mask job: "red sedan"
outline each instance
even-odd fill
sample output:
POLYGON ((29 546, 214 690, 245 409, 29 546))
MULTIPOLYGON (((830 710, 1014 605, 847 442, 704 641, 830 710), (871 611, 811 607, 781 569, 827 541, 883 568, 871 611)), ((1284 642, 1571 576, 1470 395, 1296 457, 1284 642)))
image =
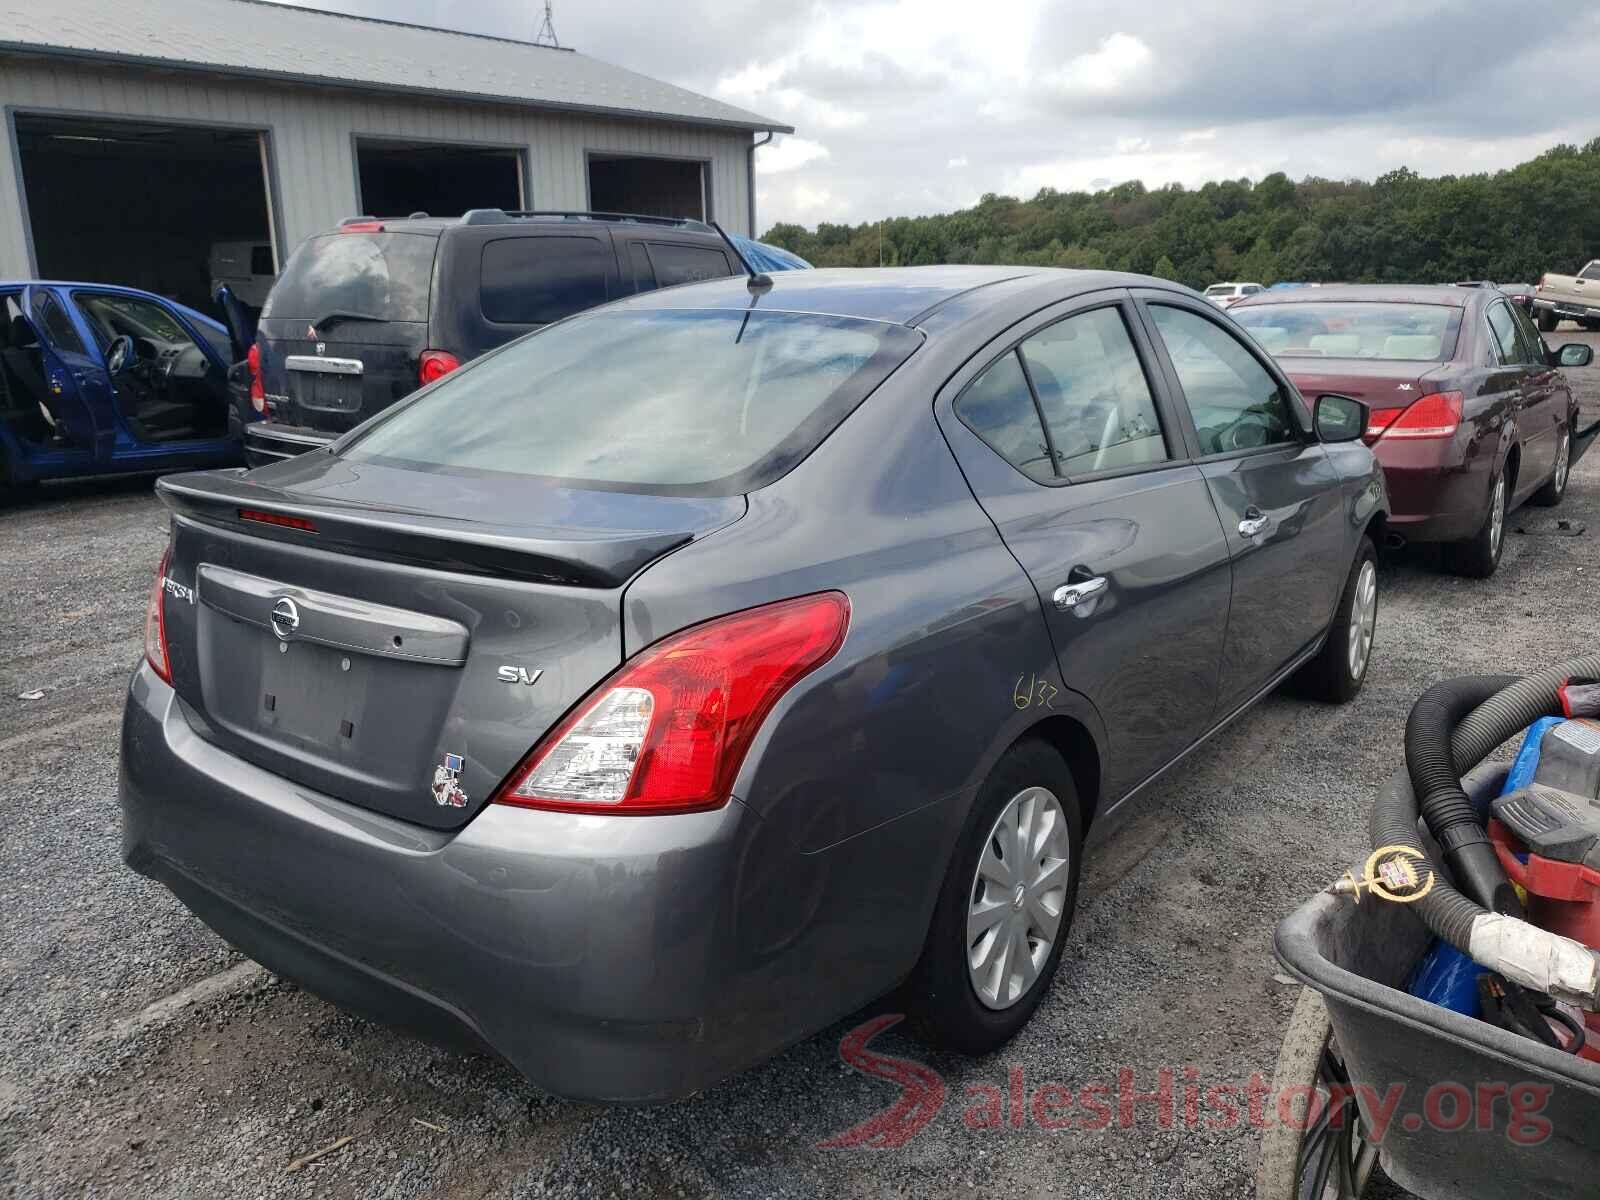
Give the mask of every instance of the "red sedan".
POLYGON ((1564 495, 1574 454, 1577 405, 1560 367, 1588 366, 1594 353, 1587 345, 1571 344, 1551 352, 1529 318, 1498 290, 1441 286, 1348 285, 1315 290, 1271 292, 1239 301, 1228 312, 1277 358, 1304 396, 1338 392, 1363 400, 1372 410, 1367 438, 1384 468, 1393 509, 1389 530, 1408 541, 1444 543, 1447 563, 1461 574, 1485 578, 1495 571, 1502 553, 1507 514, 1525 501, 1554 506, 1564 495))

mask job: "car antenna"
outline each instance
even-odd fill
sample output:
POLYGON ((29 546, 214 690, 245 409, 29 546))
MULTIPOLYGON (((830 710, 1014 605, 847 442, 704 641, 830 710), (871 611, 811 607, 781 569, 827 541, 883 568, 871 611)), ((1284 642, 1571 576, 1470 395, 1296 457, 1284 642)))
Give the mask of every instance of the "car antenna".
POLYGON ((773 285, 773 281, 769 275, 757 271, 745 257, 731 237, 717 221, 709 221, 710 226, 716 231, 733 254, 748 276, 747 285, 753 297, 770 289, 773 285))

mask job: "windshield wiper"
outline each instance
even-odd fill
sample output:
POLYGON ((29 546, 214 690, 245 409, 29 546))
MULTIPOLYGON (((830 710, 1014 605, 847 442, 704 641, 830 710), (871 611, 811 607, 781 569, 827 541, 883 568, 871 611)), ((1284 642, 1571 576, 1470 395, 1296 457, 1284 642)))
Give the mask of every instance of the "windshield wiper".
POLYGON ((386 322, 390 319, 383 316, 348 310, 340 310, 336 309, 313 321, 313 325, 320 326, 330 321, 341 320, 356 320, 372 322, 386 322))

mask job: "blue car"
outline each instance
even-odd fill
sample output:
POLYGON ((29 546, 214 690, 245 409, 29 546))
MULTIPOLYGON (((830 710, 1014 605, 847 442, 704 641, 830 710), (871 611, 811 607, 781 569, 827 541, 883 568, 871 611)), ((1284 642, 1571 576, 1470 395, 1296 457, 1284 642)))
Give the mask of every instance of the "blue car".
POLYGON ((241 460, 241 414, 230 390, 229 369, 245 355, 224 325, 194 310, 148 292, 106 284, 35 281, 0 282, 0 487, 69 476, 224 465, 241 460))

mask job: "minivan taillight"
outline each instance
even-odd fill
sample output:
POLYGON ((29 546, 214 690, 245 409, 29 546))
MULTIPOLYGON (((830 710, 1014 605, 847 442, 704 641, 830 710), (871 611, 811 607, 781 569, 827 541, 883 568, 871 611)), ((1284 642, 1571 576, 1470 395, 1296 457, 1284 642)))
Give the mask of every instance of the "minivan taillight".
POLYGON ((258 345, 252 345, 247 354, 247 361, 251 379, 250 390, 250 402, 257 413, 265 413, 266 407, 264 387, 260 365, 260 351, 258 345))
MULTIPOLYGON (((1459 426, 1463 411, 1463 394, 1457 390, 1424 395, 1386 422, 1380 436, 1385 439, 1442 439, 1454 436, 1459 426)), ((1381 410, 1373 415, 1371 424, 1376 424, 1380 417, 1388 416, 1393 410, 1381 410)))
POLYGON ((834 657, 844 640, 850 616, 849 600, 840 592, 825 592, 762 606, 696 625, 653 644, 615 672, 529 753, 491 798, 497 803, 567 812, 607 812, 632 815, 693 812, 720 808, 728 801, 736 777, 756 733, 779 699, 799 680, 834 657))
POLYGON ((166 576, 171 560, 171 547, 170 542, 160 558, 147 600, 147 610, 145 616, 145 656, 152 669, 168 684, 172 683, 165 631, 163 602, 166 576))
POLYGON ((420 354, 418 376, 420 385, 426 386, 461 366, 457 356, 447 351, 432 349, 427 349, 420 354))

